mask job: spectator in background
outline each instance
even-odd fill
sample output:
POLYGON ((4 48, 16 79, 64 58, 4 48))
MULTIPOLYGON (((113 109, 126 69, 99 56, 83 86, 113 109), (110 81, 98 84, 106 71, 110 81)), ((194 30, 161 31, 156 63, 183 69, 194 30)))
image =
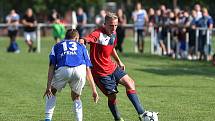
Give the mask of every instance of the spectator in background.
POLYGON ((162 27, 160 26, 161 16, 161 11, 159 8, 157 11, 156 9, 154 20, 155 18, 154 29, 154 34, 155 32, 154 36, 155 40, 154 43, 154 47, 155 51, 157 54, 161 54, 162 50, 161 52, 160 47, 161 49, 160 45, 161 46, 159 41, 161 40, 161 35, 162 27))
POLYGON ((83 37, 84 33, 84 25, 88 24, 87 23, 87 16, 83 9, 84 8, 79 7, 76 14, 77 18, 77 20, 78 24, 77 29, 80 35, 80 38, 83 37))
POLYGON ((20 51, 18 45, 16 41, 17 31, 18 33, 18 28, 20 17, 13 8, 10 12, 10 13, 6 18, 7 23, 8 27, 8 35, 10 39, 10 43, 8 48, 7 49, 8 53, 9 52, 19 53, 20 51))
POLYGON ((103 25, 105 21, 106 12, 103 8, 97 16, 96 14, 95 20, 95 24, 98 26, 103 26, 103 25))
POLYGON ((36 48, 34 44, 36 40, 36 30, 37 22, 36 17, 35 17, 31 8, 28 8, 26 11, 26 12, 22 19, 22 23, 24 27, 24 35, 25 41, 28 46, 29 47, 28 52, 33 52, 31 51, 35 52, 36 50, 36 48))
POLYGON ((189 15, 190 14, 186 11, 181 11, 179 15, 179 24, 178 22, 179 30, 178 36, 179 44, 179 52, 180 56, 182 59, 186 59, 188 54, 187 55, 186 47, 187 49, 186 40, 186 33, 188 32, 188 28, 190 25, 190 20, 191 22, 189 15))
POLYGON ((120 52, 121 54, 123 51, 123 46, 122 48, 125 36, 125 29, 124 25, 127 23, 126 16, 123 11, 122 9, 118 9, 117 11, 118 21, 118 26, 116 30, 117 36, 117 41, 116 50, 120 52))
POLYGON ((66 11, 64 18, 64 21, 63 19, 62 23, 67 24, 72 24, 72 29, 76 29, 78 22, 77 24, 77 19, 76 12, 72 10, 68 9, 70 10, 66 11))
POLYGON ((53 34, 55 42, 57 43, 65 37, 65 33, 66 29, 65 31, 65 26, 61 23, 59 18, 55 18, 54 22, 52 26, 53 30, 53 34))
MULTIPOLYGON (((211 51, 212 53, 211 48, 211 38, 209 38, 209 43, 207 43, 207 31, 205 30, 200 30, 199 37, 199 53, 200 51, 199 55, 199 59, 202 60, 211 60, 212 58, 211 51)), ((209 14, 207 8, 203 8, 202 10, 203 16, 199 19, 198 23, 198 27, 201 27, 207 29, 213 29, 213 20, 211 16, 209 14)), ((211 32, 211 30, 209 34, 213 34, 211 32)))
POLYGON ((168 14, 165 6, 163 5, 161 5, 160 8, 161 8, 160 11, 161 9, 161 14, 158 25, 160 25, 159 28, 159 34, 160 36, 158 37, 160 46, 162 50, 162 54, 165 55, 167 55, 167 47, 166 45, 167 41, 166 43, 168 28, 167 29, 168 19, 168 14))
POLYGON ((196 43, 196 32, 195 28, 196 30, 198 20, 197 19, 197 12, 194 10, 192 10, 191 15, 191 21, 189 31, 189 49, 188 56, 188 60, 196 60, 197 58, 195 54, 195 51, 196 47, 195 49, 196 43))
POLYGON ((152 27, 154 27, 156 19, 155 21, 155 10, 152 8, 151 7, 148 11, 149 22, 148 26, 149 24, 149 29, 148 27, 150 33, 152 30, 151 31, 152 27))
POLYGON ((135 31, 137 32, 137 41, 138 51, 142 53, 144 52, 144 26, 147 21, 148 23, 148 17, 147 13, 145 9, 142 9, 142 7, 141 3, 137 3, 136 6, 135 10, 132 14, 132 18, 134 22, 135 31))
POLYGON ((52 13, 48 16, 48 20, 51 24, 52 23, 54 22, 56 18, 60 18, 60 16, 56 9, 54 9, 50 12, 52 13))
POLYGON ((201 8, 200 4, 195 4, 194 8, 197 14, 197 15, 196 19, 199 20, 202 16, 201 8))

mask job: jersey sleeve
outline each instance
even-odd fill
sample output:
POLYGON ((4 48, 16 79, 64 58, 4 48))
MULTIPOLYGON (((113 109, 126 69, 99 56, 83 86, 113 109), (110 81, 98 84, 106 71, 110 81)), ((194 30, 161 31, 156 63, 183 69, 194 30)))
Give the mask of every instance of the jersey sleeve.
POLYGON ((56 46, 53 46, 49 56, 49 64, 52 65, 56 65, 57 61, 56 62, 57 58, 56 60, 55 49, 54 51, 55 47, 56 46))
POLYGON ((81 45, 83 52, 84 57, 86 64, 87 67, 92 67, 92 64, 90 60, 88 52, 85 46, 83 45, 81 45))
POLYGON ((83 38, 85 39, 87 43, 96 43, 99 37, 99 32, 96 30, 94 31, 85 37, 83 38))
POLYGON ((208 25, 213 24, 214 24, 213 19, 210 17, 208 20, 208 25))

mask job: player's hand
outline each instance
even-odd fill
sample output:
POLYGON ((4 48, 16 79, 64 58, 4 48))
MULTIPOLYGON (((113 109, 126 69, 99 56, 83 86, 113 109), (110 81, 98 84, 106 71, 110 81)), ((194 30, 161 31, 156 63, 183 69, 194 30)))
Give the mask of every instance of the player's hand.
POLYGON ((99 98, 98 94, 95 90, 92 95, 94 99, 94 102, 97 103, 99 99, 99 98))
POLYGON ((29 23, 30 28, 31 27, 34 27, 34 24, 33 23, 29 23))
POLYGON ((47 88, 43 96, 43 98, 46 96, 49 98, 53 96, 53 94, 51 90, 51 88, 47 88))
POLYGON ((79 43, 84 44, 85 44, 85 40, 83 39, 79 39, 79 43))
POLYGON ((118 64, 121 69, 125 71, 125 65, 121 62, 118 64))

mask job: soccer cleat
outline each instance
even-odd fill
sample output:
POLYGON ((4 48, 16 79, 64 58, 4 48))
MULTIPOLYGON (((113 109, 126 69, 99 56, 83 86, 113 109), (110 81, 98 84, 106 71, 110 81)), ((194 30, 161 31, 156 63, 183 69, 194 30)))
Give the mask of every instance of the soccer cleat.
POLYGON ((35 47, 31 50, 34 52, 36 52, 37 48, 35 47))
POLYGON ((139 120, 142 121, 158 121, 158 112, 155 112, 145 111, 143 114, 139 115, 139 120))
POLYGON ((117 120, 114 121, 125 121, 123 120, 125 119, 121 118, 117 120))

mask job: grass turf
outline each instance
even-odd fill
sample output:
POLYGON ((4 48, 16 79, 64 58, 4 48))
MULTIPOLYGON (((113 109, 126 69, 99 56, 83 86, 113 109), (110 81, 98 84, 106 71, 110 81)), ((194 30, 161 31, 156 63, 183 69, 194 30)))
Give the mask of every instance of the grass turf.
MULTIPOLYGON (((215 121, 214 112, 215 114, 215 73, 215 67, 212 66, 210 62, 206 62, 174 60, 167 57, 154 56, 149 54, 149 48, 146 48, 146 54, 136 54, 132 53, 132 44, 131 39, 126 39, 124 47, 125 49, 125 53, 119 55, 126 66, 126 71, 136 82, 136 89, 140 99, 146 110, 158 111, 160 113, 159 117, 160 121, 198 121, 200 120, 215 121)), ((50 37, 42 38, 42 46, 40 54, 34 53, 27 53, 27 47, 22 38, 18 38, 18 43, 21 49, 21 53, 18 54, 6 53, 6 48, 8 44, 8 38, 2 37, 0 39, 0 117, 0 121, 39 121, 44 119, 44 109, 45 101, 42 96, 46 86, 48 63, 48 55, 51 48, 54 43, 50 37)), ((111 114, 107 106, 107 99, 99 90, 100 99, 97 105, 93 103, 89 86, 87 83, 83 91, 82 99, 84 110, 84 121, 112 121, 113 119, 111 114)), ((68 86, 61 92, 57 96, 57 103, 52 121, 69 121, 74 120, 74 116, 71 112, 71 107, 72 103, 70 97, 70 90, 68 86)), ((129 101, 125 93, 125 90, 123 86, 119 86, 118 103, 119 101, 119 109, 123 118, 127 121, 138 121, 137 115, 132 105, 129 101)), ((147 47, 149 47, 149 41, 147 41, 147 47)))

